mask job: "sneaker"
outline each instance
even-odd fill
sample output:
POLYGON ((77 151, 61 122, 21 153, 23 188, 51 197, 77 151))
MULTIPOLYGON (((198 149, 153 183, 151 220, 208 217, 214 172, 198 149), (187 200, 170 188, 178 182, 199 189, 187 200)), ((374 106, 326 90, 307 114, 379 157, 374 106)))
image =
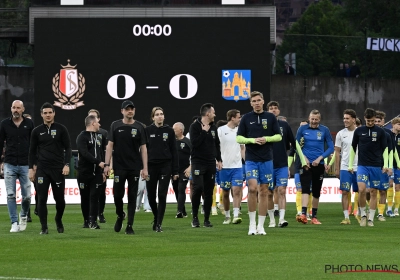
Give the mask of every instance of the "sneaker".
POLYGON ((89 227, 91 228, 89 229, 100 229, 100 227, 95 220, 94 222, 90 223, 89 227))
POLYGON ((58 220, 55 218, 56 225, 58 233, 64 233, 64 227, 62 222, 60 218, 60 220, 58 220))
POLYGON ((368 219, 368 224, 367 222, 368 227, 374 227, 374 225, 373 221, 369 220, 368 219))
POLYGON ((204 214, 204 205, 202 205, 201 208, 201 214, 204 214))
POLYGON ((364 217, 361 217, 360 226, 365 227, 367 222, 367 220, 366 216, 362 216, 364 217))
POLYGON ((395 216, 391 210, 388 210, 386 213, 387 216, 390 217, 395 217, 395 216))
POLYGON ((212 214, 213 216, 218 215, 218 212, 216 207, 212 207, 212 214))
POLYGON ((315 216, 313 219, 312 217, 311 224, 320 225, 321 223, 315 216))
POLYGON ((145 209, 144 212, 147 213, 151 213, 153 211, 150 209, 145 209))
POLYGON ((11 227, 10 232, 19 232, 20 230, 20 228, 17 222, 13 222, 11 227))
POLYGON ((120 232, 122 228, 123 224, 123 222, 124 218, 122 217, 117 216, 117 219, 114 226, 114 231, 116 232, 120 232))
POLYGON ((200 225, 199 221, 197 217, 194 217, 191 224, 193 228, 197 228, 201 226, 200 225))
POLYGON ((297 221, 304 224, 307 224, 308 222, 307 216, 305 214, 301 214, 303 215, 297 217, 297 221))
POLYGON ((136 207, 135 212, 139 212, 140 211, 140 207, 136 207))
POLYGON ((155 217, 154 220, 152 222, 152 230, 155 231, 156 231, 157 223, 157 221, 155 217))
POLYGON ((89 228, 89 222, 86 220, 85 220, 83 225, 82 228, 89 228))
POLYGON ((242 218, 238 217, 234 217, 232 221, 232 224, 240 224, 242 222, 242 218))
POLYGON ((274 210, 274 216, 279 216, 279 210, 274 210))
POLYGON ((386 219, 383 215, 379 214, 378 216, 378 220, 382 222, 386 221, 386 219))
POLYGON ((44 229, 42 229, 40 233, 41 235, 48 234, 48 229, 46 228, 44 229))
POLYGON ((163 232, 161 225, 162 224, 157 224, 156 227, 156 232, 163 232))
POLYGON ((248 235, 256 235, 257 233, 256 225, 254 224, 255 225, 250 224, 249 228, 248 235))
POLYGON ((270 228, 272 228, 276 227, 276 223, 274 219, 272 222, 271 220, 268 227, 270 228))
POLYGON ((266 233, 263 226, 260 227, 259 225, 257 228, 256 234, 259 235, 266 235, 266 233))
POLYGON ((399 216, 399 212, 396 208, 394 211, 394 216, 399 216))
POLYGON ((230 217, 225 217, 224 222, 223 220, 223 224, 230 224, 231 222, 231 221, 230 217))
POLYGON ((345 219, 340 222, 340 224, 349 225, 351 224, 350 219, 346 219, 348 218, 345 219))
POLYGON ((280 220, 278 226, 279 227, 281 228, 286 227, 288 226, 288 222, 285 220, 280 220))
POLYGON ((134 229, 133 231, 132 225, 128 224, 125 230, 125 234, 132 235, 134 234, 134 229))
POLYGON ((184 212, 182 213, 184 218, 187 218, 188 216, 186 212, 184 212))
POLYGON ((29 216, 27 216, 27 222, 32 222, 32 218, 29 216))
POLYGON ((177 218, 183 218, 184 217, 182 212, 178 212, 176 216, 174 217, 177 218))
POLYGON ((213 226, 209 220, 206 221, 205 220, 203 226, 206 227, 213 227, 213 226))
POLYGON ((307 221, 311 221, 311 217, 310 214, 307 214, 307 218, 306 216, 307 220, 307 221))
POLYGON ((101 213, 100 215, 99 213, 98 219, 100 223, 106 223, 106 220, 103 213, 101 213))
POLYGON ((19 225, 19 230, 22 231, 26 230, 27 224, 27 217, 25 216, 26 217, 21 217, 21 215, 18 217, 20 218, 19 225))

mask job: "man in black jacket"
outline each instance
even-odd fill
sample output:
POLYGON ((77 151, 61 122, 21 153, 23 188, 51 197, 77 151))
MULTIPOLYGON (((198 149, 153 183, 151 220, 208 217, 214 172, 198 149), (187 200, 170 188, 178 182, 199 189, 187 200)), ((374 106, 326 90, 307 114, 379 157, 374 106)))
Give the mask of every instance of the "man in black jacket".
POLYGON ((9 118, 3 120, 0 125, 0 152, 3 152, 4 143, 7 146, 4 161, 4 177, 7 195, 7 204, 12 226, 10 232, 16 232, 25 230, 27 223, 27 215, 29 210, 31 198, 31 183, 28 178, 28 157, 31 133, 34 127, 33 123, 30 119, 23 117, 24 108, 23 101, 15 100, 12 104, 11 111, 13 115, 9 118), (16 179, 19 179, 21 190, 22 200, 21 205, 20 220, 18 225, 18 219, 16 199, 16 179))
POLYGON ((36 127, 32 131, 29 155, 29 180, 37 182, 38 205, 40 221, 42 228, 40 234, 48 234, 47 217, 47 207, 48 189, 51 183, 54 200, 56 203, 56 213, 55 220, 58 233, 64 233, 64 227, 62 221, 65 206, 65 198, 64 194, 65 186, 65 176, 69 174, 69 165, 71 157, 71 148, 69 132, 64 125, 54 122, 55 113, 53 105, 49 103, 44 103, 41 108, 41 115, 44 123, 36 127), (34 170, 34 163, 37 163, 37 171, 34 170))
MULTIPOLYGON (((107 180, 105 180, 99 188, 99 193, 98 214, 98 219, 100 223, 105 223, 106 221, 105 217, 104 216, 104 212, 106 200, 106 194, 107 180)), ((98 137, 101 138, 102 142, 104 143, 104 147, 106 147, 108 143, 108 131, 100 127, 98 137)), ((94 109, 90 109, 88 113, 88 115, 92 115, 96 117, 98 122, 100 122, 100 113, 98 110, 94 109)), ((101 152, 103 160, 105 157, 105 149, 100 151, 101 152)))
POLYGON ((86 131, 82 131, 78 136, 76 142, 77 143, 79 160, 78 163, 78 174, 77 179, 81 197, 81 208, 84 219, 84 228, 100 229, 97 223, 97 217, 100 191, 100 187, 105 180, 105 175, 103 174, 104 160, 105 139, 101 137, 99 130, 100 126, 97 117, 90 115, 85 118, 86 131))
POLYGON ((193 218, 192 223, 192 227, 201 227, 198 218, 198 211, 202 192, 204 192, 204 227, 210 227, 214 226, 210 223, 209 219, 212 203, 212 198, 215 181, 216 167, 216 160, 217 162, 217 169, 221 171, 222 163, 220 148, 220 142, 218 136, 217 129, 214 123, 215 114, 214 105, 210 103, 206 103, 201 106, 200 111, 201 116, 195 122, 191 124, 189 131, 192 144, 191 159, 191 168, 193 180, 192 209, 193 218))

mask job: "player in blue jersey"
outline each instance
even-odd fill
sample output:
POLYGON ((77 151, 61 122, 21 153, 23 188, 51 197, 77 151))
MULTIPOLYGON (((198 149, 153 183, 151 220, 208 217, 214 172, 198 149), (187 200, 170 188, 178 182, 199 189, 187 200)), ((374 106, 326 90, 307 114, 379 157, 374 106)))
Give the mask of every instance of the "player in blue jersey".
MULTIPOLYGON (((391 135, 393 140, 394 140, 394 154, 393 175, 393 179, 395 186, 395 190, 394 201, 395 205, 393 216, 399 216, 399 212, 398 208, 400 203, 400 162, 399 158, 400 150, 400 118, 396 117, 391 121, 392 125, 392 131, 391 135)), ((388 211, 386 212, 392 211, 392 204, 391 206, 388 200, 388 211)), ((388 195, 388 199, 389 201, 389 197, 388 195)))
POLYGON ((252 112, 248 113, 243 116, 239 125, 236 139, 239 144, 246 144, 245 158, 246 178, 249 184, 248 203, 249 216, 250 222, 248 235, 265 235, 264 224, 267 212, 267 196, 269 192, 272 196, 272 191, 268 188, 273 182, 273 144, 270 142, 278 142, 282 140, 279 126, 276 117, 271 113, 263 111, 264 99, 262 93, 255 91, 250 94, 250 103, 253 108, 252 112), (256 225, 257 191, 259 199, 259 207, 258 227, 256 225))
POLYGON ((357 178, 359 193, 359 206, 361 218, 360 226, 367 226, 367 217, 365 209, 366 203, 366 187, 370 188, 370 205, 368 221, 368 226, 374 226, 373 221, 377 204, 377 190, 381 190, 381 173, 388 173, 388 153, 386 133, 383 129, 375 125, 376 110, 369 108, 367 108, 364 113, 364 118, 367 125, 357 128, 354 134, 352 142, 352 149, 350 150, 349 167, 348 171, 353 172, 353 163, 358 146, 358 161, 357 178))
POLYGON ((309 187, 312 183, 312 193, 313 197, 312 204, 312 215, 311 224, 321 224, 317 217, 318 204, 325 170, 324 159, 334 152, 333 141, 329 130, 326 126, 320 125, 321 115, 318 110, 311 110, 309 117, 309 124, 307 125, 301 126, 297 132, 296 140, 299 145, 302 146, 302 151, 304 155, 302 161, 306 161, 307 166, 300 170, 300 177, 302 188, 302 212, 301 219, 298 220, 304 224, 308 223, 306 214, 310 191, 309 187), (324 148, 326 144, 327 149, 324 148))

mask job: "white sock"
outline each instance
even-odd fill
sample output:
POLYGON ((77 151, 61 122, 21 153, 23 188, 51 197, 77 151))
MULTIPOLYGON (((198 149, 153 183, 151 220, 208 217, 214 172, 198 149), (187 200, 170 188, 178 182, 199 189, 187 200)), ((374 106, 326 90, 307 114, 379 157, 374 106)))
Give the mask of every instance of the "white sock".
POLYGON ((359 207, 360 211, 360 215, 361 217, 366 216, 366 207, 359 207))
POLYGON ((256 223, 256 211, 252 212, 249 212, 249 217, 250 225, 254 225, 255 227, 256 223))
POLYGON ((279 212, 279 216, 280 220, 284 220, 285 214, 285 209, 280 209, 279 212))
POLYGON ((260 216, 259 214, 258 219, 258 227, 264 227, 264 223, 266 218, 266 216, 260 216))
POLYGON ((369 214, 369 218, 367 219, 373 221, 374 219, 375 211, 377 210, 373 209, 370 209, 369 214))
POLYGON ((345 219, 349 219, 349 215, 348 210, 345 210, 343 211, 345 219))
POLYGON ((234 217, 238 217, 239 215, 239 208, 233 208, 233 211, 234 217))
POLYGON ((278 205, 279 204, 274 204, 274 210, 279 210, 278 205))
POLYGON ((387 211, 392 211, 392 207, 390 206, 389 205, 387 211))
POLYGON ((228 217, 229 219, 230 215, 230 210, 226 211, 225 212, 225 217, 228 217))
POLYGON ((394 211, 398 211, 398 208, 395 208, 394 211))
POLYGON ((274 212, 273 208, 272 210, 268 210, 268 214, 270 218, 270 223, 275 223, 274 212))

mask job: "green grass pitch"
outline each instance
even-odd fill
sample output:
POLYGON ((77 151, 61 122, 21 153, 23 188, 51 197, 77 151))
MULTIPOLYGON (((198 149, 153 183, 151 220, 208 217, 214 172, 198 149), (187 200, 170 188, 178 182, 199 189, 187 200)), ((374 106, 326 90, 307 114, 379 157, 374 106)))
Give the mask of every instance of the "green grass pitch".
POLYGON ((391 279, 400 278, 400 274, 376 272, 332 274, 332 270, 325 271, 327 265, 337 266, 344 265, 360 265, 364 269, 386 264, 387 269, 400 269, 400 217, 388 218, 386 222, 380 222, 375 219, 375 227, 360 227, 355 218, 351 216, 352 225, 339 225, 343 217, 340 203, 324 203, 319 206, 319 218, 323 225, 300 224, 295 221, 295 203, 289 203, 286 217, 289 223, 287 228, 266 228, 267 236, 247 236, 248 226, 247 204, 242 204, 242 213, 243 223, 238 225, 223 225, 223 215, 211 216, 212 228, 190 228, 191 217, 175 220, 176 204, 168 204, 163 225, 163 233, 152 232, 152 213, 136 212, 134 228, 136 234, 131 236, 124 234, 125 224, 121 233, 115 233, 113 229, 116 216, 114 205, 107 204, 105 215, 108 223, 100 224, 101 230, 82 229, 83 222, 79 205, 67 205, 63 220, 65 229, 65 234, 57 234, 54 218, 55 210, 53 205, 49 205, 49 235, 45 236, 39 235, 40 225, 38 217, 33 215, 33 222, 28 224, 26 231, 18 233, 10 233, 10 224, 6 205, 0 207, 0 279, 287 279, 391 279))

